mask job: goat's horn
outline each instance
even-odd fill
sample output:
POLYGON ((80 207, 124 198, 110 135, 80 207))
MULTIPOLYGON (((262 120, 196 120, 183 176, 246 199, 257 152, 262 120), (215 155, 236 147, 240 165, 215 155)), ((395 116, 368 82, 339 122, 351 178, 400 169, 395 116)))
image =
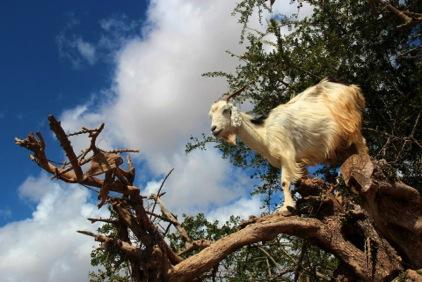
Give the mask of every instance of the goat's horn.
POLYGON ((243 87, 236 91, 232 93, 227 93, 223 95, 222 99, 226 101, 228 101, 234 97, 238 95, 245 90, 248 86, 248 85, 249 84, 243 86, 243 87))

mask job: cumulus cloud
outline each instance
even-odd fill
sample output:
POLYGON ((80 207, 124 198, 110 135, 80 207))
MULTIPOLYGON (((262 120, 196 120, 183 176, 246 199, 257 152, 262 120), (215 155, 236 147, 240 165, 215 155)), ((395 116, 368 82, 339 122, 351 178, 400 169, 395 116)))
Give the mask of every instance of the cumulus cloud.
POLYGON ((0 259, 0 273, 1 281, 35 282, 40 281, 87 281, 90 264, 90 252, 94 243, 91 239, 76 233, 78 229, 95 230, 97 226, 89 224, 86 217, 107 216, 108 212, 104 210, 97 210, 96 206, 88 201, 90 195, 86 189, 75 186, 53 183, 48 176, 42 174, 37 177, 30 177, 23 183, 19 189, 21 196, 37 203, 36 208, 31 218, 10 223, 0 228, 0 248, 2 252, 0 259))
POLYGON ((119 14, 106 19, 101 19, 98 23, 98 30, 95 35, 89 34, 89 40, 85 40, 80 34, 82 31, 83 22, 75 19, 75 15, 72 14, 68 22, 57 36, 56 41, 60 57, 71 63, 72 67, 77 69, 87 64, 92 66, 98 62, 114 63, 115 57, 115 53, 121 48, 130 40, 141 35, 141 27, 143 22, 141 19, 137 20, 131 20, 125 15, 119 14))
POLYGON ((27 177, 25 181, 19 186, 18 191, 20 196, 25 199, 28 199, 33 202, 39 202, 45 195, 54 191, 61 188, 57 182, 54 182, 44 174, 42 174, 42 177, 35 177, 31 176, 27 177))
MULTIPOLYGON (((224 54, 228 50, 234 53, 240 53, 242 48, 239 43, 239 37, 242 27, 231 13, 236 3, 224 0, 210 1, 180 0, 156 1, 150 3, 146 19, 141 32, 142 36, 136 36, 130 40, 124 37, 125 44, 116 54, 116 70, 111 91, 114 95, 104 97, 102 105, 93 112, 85 105, 66 112, 62 115, 63 124, 74 127, 97 120, 105 121, 109 130, 102 136, 107 136, 104 142, 109 145, 122 145, 141 149, 144 162, 155 176, 162 175, 172 168, 176 168, 166 188, 168 205, 180 211, 190 211, 203 212, 214 206, 224 205, 235 199, 248 194, 247 189, 239 189, 236 181, 223 181, 229 179, 244 179, 245 175, 239 170, 234 172, 227 160, 223 160, 216 150, 185 155, 183 148, 191 135, 198 135, 209 130, 208 110, 211 103, 227 90, 224 80, 203 78, 201 74, 210 71, 218 70, 232 72, 239 62, 224 54)), ((102 29, 120 34, 127 30, 132 30, 137 26, 134 22, 124 25, 124 21, 113 19, 100 21, 102 29)), ((284 13, 289 15, 297 10, 281 1, 283 5, 275 6, 275 13, 284 13)), ((256 17, 251 17, 251 27, 263 30, 265 26, 253 21, 256 17)), ((253 184, 244 183, 245 188, 253 184)), ((153 187, 151 182, 149 188, 153 187)))
POLYGON ((74 68, 80 68, 83 63, 87 63, 91 65, 95 64, 97 60, 97 53, 94 45, 86 41, 82 38, 74 35, 69 38, 64 33, 60 33, 56 38, 56 42, 57 44, 60 57, 61 57, 69 61, 74 68))
MULTIPOLYGON (((231 201, 247 190, 238 190, 240 179, 245 178, 238 170, 235 177, 229 174, 234 171, 227 160, 222 160, 221 156, 214 150, 198 152, 185 156, 184 147, 190 136, 199 134, 208 130, 209 124, 207 114, 210 104, 226 90, 224 81, 201 78, 201 74, 211 70, 232 71, 237 62, 224 55, 227 49, 238 53, 241 48, 238 43, 241 27, 230 14, 235 4, 228 1, 190 1, 172 0, 170 1, 152 1, 147 14, 148 18, 142 32, 143 36, 132 39, 117 53, 115 78, 112 88, 114 97, 106 96, 101 107, 95 112, 89 111, 87 105, 66 111, 61 118, 65 127, 74 129, 86 123, 91 124, 96 121, 105 121, 109 130, 105 135, 104 143, 140 148, 142 152, 142 158, 156 176, 162 175, 174 166, 175 170, 166 187, 168 205, 183 212, 203 211, 211 207, 231 201), (228 177, 238 181, 227 181, 228 177)), ((106 30, 124 30, 121 21, 101 21, 102 28, 106 30)))
POLYGON ((172 0, 170 1, 153 1, 149 11, 145 39, 138 38, 128 43, 120 53, 115 78, 117 95, 114 108, 110 109, 114 126, 122 131, 125 143, 142 147, 151 166, 158 171, 168 170, 176 151, 181 151, 190 135, 195 135, 208 130, 209 125, 207 114, 210 104, 226 90, 226 84, 220 80, 202 78, 200 74, 214 70, 232 71, 237 63, 223 53, 228 50, 238 53, 241 48, 238 43, 241 26, 237 23, 237 19, 229 14, 235 4, 229 1, 188 1, 172 0))
POLYGON ((117 15, 113 17, 100 20, 99 23, 101 30, 100 36, 96 44, 99 50, 107 57, 113 57, 113 52, 115 52, 124 46, 128 41, 142 34, 142 20, 131 20, 125 15, 117 15))
POLYGON ((207 218, 211 221, 217 220, 221 223, 224 223, 229 220, 230 216, 235 215, 233 216, 238 216, 242 219, 246 219, 253 215, 258 216, 261 212, 260 208, 261 204, 260 199, 256 197, 254 198, 249 198, 243 197, 230 204, 221 206, 211 211, 207 214, 207 218))
POLYGON ((92 65, 95 63, 96 59, 96 51, 94 46, 88 42, 87 42, 80 38, 78 38, 75 43, 77 49, 82 57, 91 65, 92 65))
MULTIPOLYGON (((206 151, 198 151, 194 152, 188 157, 177 155, 173 165, 177 168, 165 183, 164 190, 166 194, 163 199, 169 209, 178 214, 184 213, 193 214, 199 211, 203 212, 207 212, 214 209, 219 206, 227 204, 239 198, 239 195, 249 194, 251 186, 249 182, 250 179, 240 172, 239 169, 234 169, 227 161, 222 159, 214 148, 206 151)), ((161 181, 153 181, 148 183, 142 192, 147 195, 152 193, 156 193, 160 185, 161 181)))

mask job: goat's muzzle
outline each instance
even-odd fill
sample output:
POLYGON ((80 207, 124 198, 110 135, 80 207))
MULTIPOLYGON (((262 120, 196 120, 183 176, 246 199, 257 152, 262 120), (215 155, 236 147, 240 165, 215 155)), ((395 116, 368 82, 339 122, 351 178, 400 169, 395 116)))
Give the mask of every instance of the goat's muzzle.
POLYGON ((217 127, 216 126, 212 126, 211 130, 213 135, 217 137, 218 135, 221 131, 222 130, 216 130, 217 127))

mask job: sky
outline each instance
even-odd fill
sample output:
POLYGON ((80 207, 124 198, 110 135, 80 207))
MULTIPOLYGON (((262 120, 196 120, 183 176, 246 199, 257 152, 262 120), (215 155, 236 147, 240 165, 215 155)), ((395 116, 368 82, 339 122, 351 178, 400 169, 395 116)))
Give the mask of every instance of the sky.
MULTIPOLYGON (((2 99, 0 105, 1 149, 0 165, 3 177, 2 194, 0 198, 0 275, 2 281, 86 281, 89 269, 89 254, 95 243, 90 239, 74 232, 81 229, 93 231, 98 227, 87 222, 86 217, 107 216, 107 208, 97 209, 94 195, 79 185, 67 185, 53 180, 28 159, 28 152, 14 144, 14 137, 24 138, 29 132, 40 131, 46 139, 48 155, 55 160, 62 160, 63 156, 48 129, 47 116, 52 113, 61 120, 66 131, 78 130, 82 126, 95 127, 104 121, 107 125, 99 143, 105 148, 131 147, 140 149, 142 153, 135 157, 137 169, 137 184, 145 195, 156 191, 164 175, 173 167, 173 172, 165 186, 166 195, 163 199, 167 206, 177 214, 195 214, 202 211, 212 220, 225 220, 232 214, 246 217, 260 214, 260 199, 249 195, 254 186, 245 171, 234 167, 211 145, 204 151, 199 150, 185 155, 185 145, 190 137, 209 132, 208 108, 228 88, 222 79, 205 78, 200 75, 209 71, 233 71, 238 62, 224 52, 240 53, 244 47, 239 44, 241 26, 231 14, 236 2, 224 0, 201 0, 103 1, 99 4, 93 1, 4 1, 0 5, 0 32, 2 39, 0 46, 0 91, 2 99)), ((296 8, 277 0, 275 10, 284 14, 296 13, 296 8)), ((79 139, 73 139, 73 144, 78 151, 85 144, 79 139)), ((266 26, 252 21, 251 26, 261 30, 266 26)), ((311 10, 305 6, 304 14, 311 10)))

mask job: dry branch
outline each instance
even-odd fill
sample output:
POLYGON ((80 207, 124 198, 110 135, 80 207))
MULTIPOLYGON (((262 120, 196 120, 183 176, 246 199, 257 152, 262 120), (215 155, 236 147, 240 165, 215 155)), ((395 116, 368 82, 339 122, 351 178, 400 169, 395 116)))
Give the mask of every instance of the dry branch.
MULTIPOLYGON (((172 168, 167 174, 163 180, 156 194, 157 196, 158 197, 159 197, 162 189, 166 181, 172 172, 173 172, 174 168, 172 168)), ((157 202, 157 200, 155 200, 153 206, 151 210, 152 213, 154 213, 157 202)))
POLYGON ((62 127, 61 126, 60 122, 58 122, 52 114, 48 118, 50 126, 50 128, 54 133, 58 140, 61 146, 65 152, 71 164, 76 176, 76 180, 81 180, 83 176, 83 173, 76 156, 73 150, 73 148, 69 140, 62 127))
POLYGON ((117 224, 118 222, 118 220, 111 219, 99 218, 86 218, 92 223, 99 222, 103 222, 113 224, 117 224))
POLYGON ((184 241, 188 242, 192 242, 192 240, 189 236, 188 233, 181 225, 177 220, 175 216, 165 207, 159 195, 157 194, 158 195, 154 195, 150 196, 156 201, 154 202, 159 204, 162 215, 170 222, 174 224, 175 227, 184 241))
POLYGON ((139 249, 133 246, 128 243, 121 240, 115 238, 111 238, 102 234, 97 234, 87 231, 83 231, 79 230, 76 232, 89 236, 94 237, 96 241, 98 241, 102 243, 102 247, 105 249, 113 249, 113 251, 117 249, 118 250, 131 259, 135 260, 139 260, 140 251, 139 249))

